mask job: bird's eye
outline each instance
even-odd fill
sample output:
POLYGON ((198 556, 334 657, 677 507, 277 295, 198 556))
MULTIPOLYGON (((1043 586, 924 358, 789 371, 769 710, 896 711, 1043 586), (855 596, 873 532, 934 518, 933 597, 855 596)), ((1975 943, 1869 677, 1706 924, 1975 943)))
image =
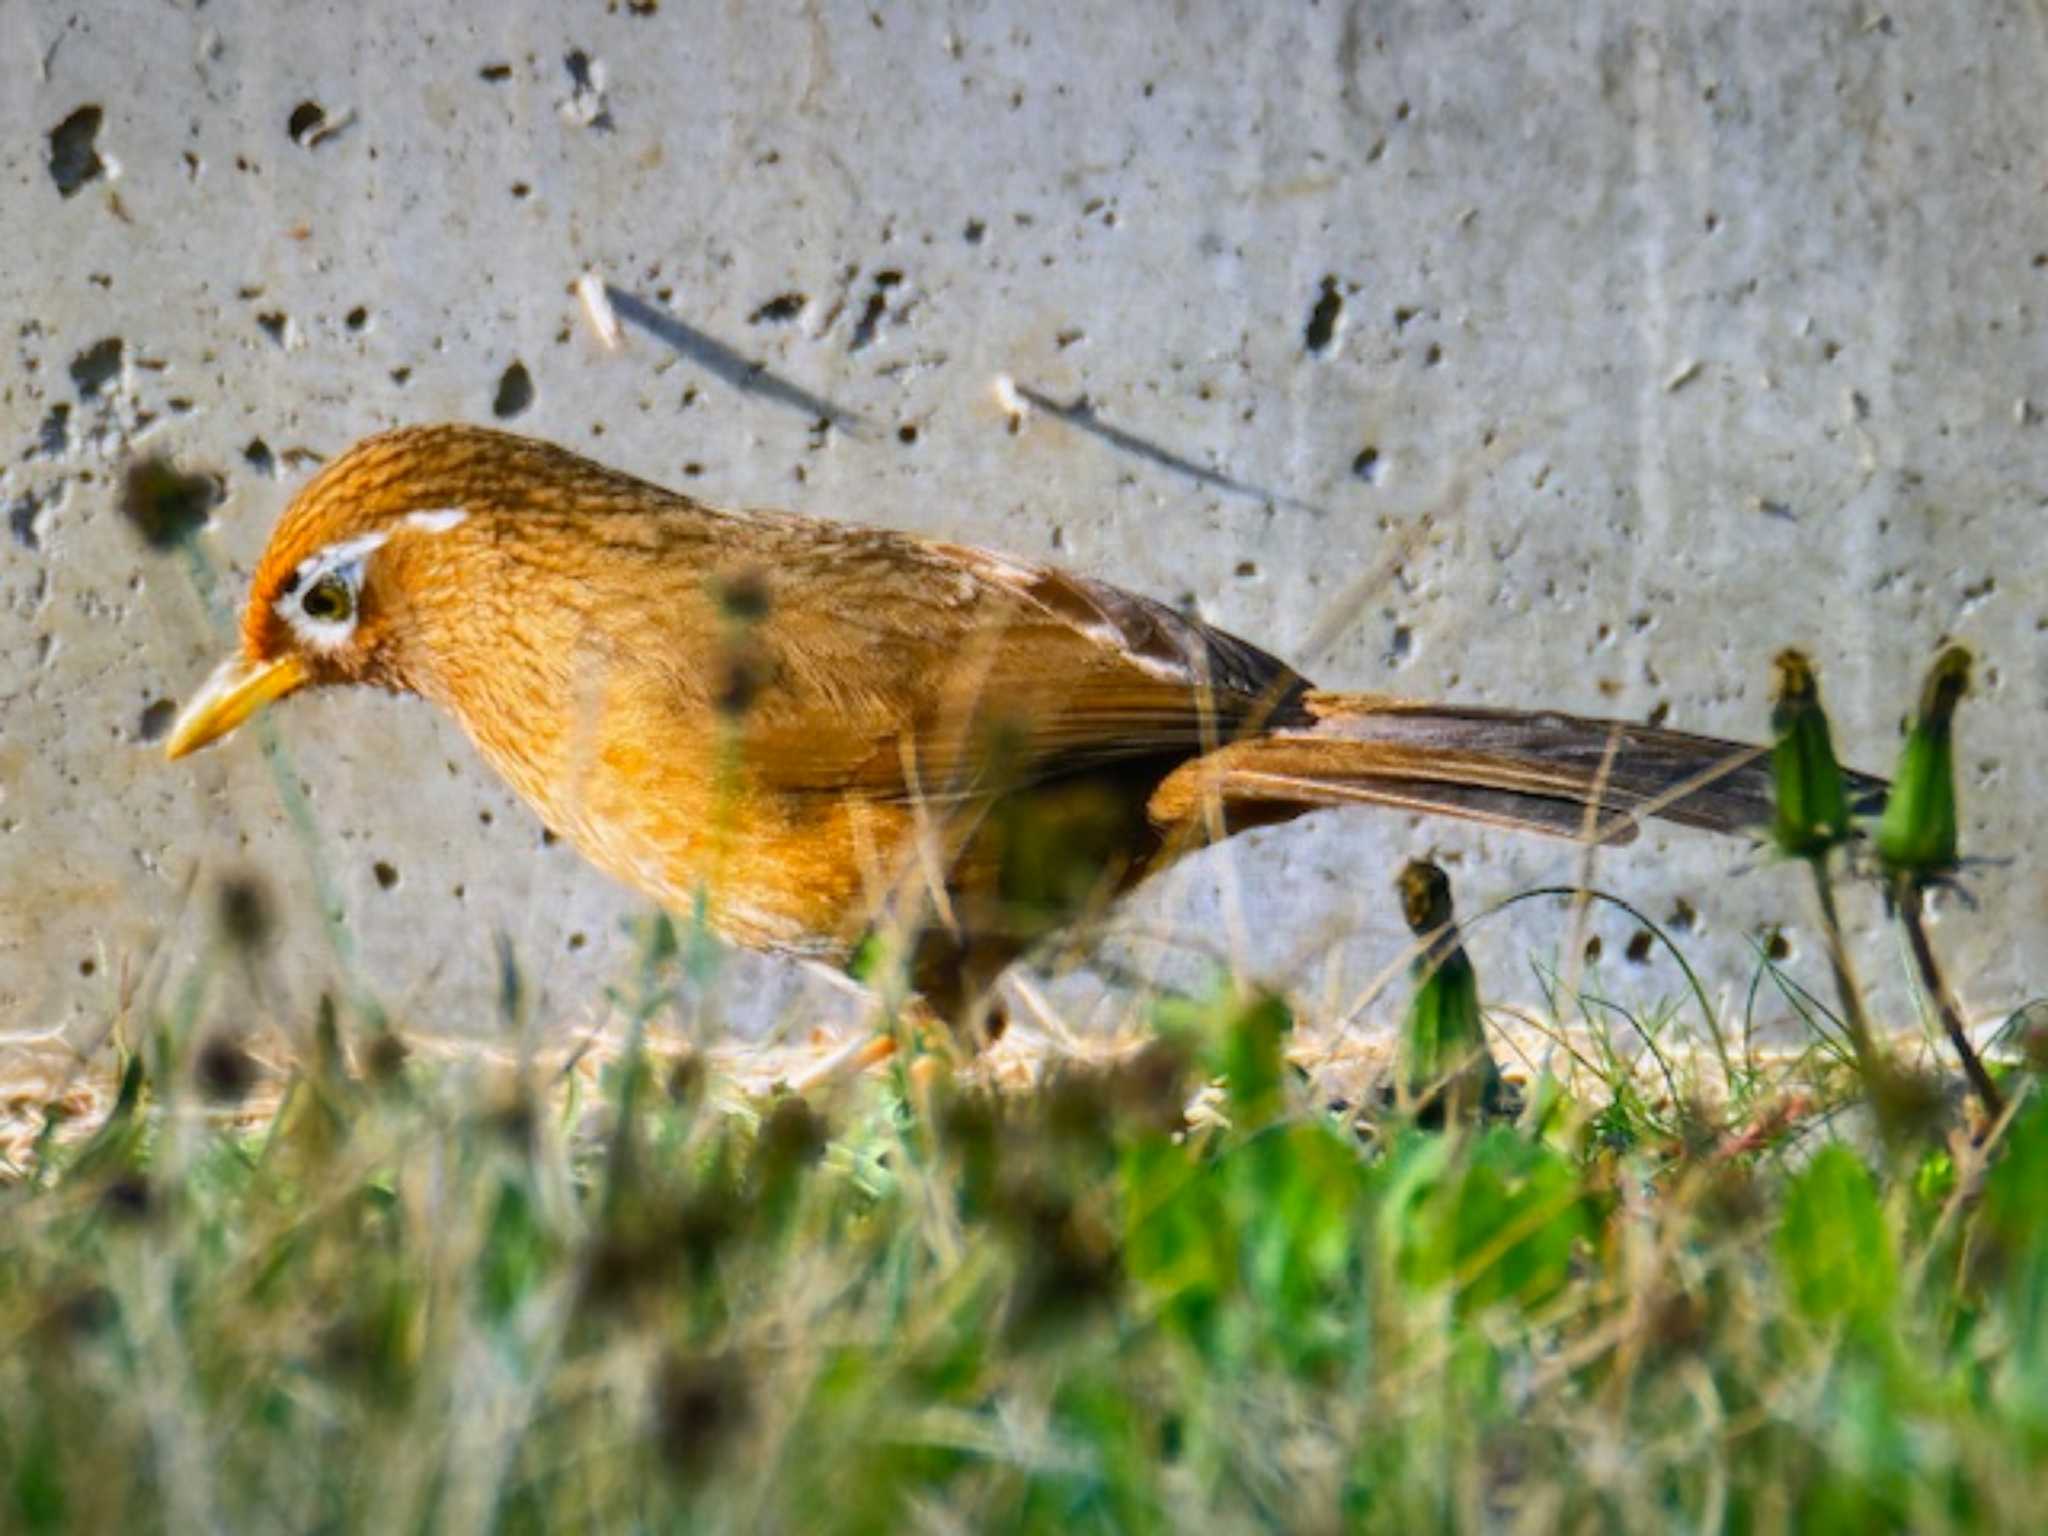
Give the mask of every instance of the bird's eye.
POLYGON ((301 600, 301 607, 306 616, 318 622, 344 622, 352 615, 353 595, 347 582, 337 575, 327 575, 313 583, 307 590, 301 600))

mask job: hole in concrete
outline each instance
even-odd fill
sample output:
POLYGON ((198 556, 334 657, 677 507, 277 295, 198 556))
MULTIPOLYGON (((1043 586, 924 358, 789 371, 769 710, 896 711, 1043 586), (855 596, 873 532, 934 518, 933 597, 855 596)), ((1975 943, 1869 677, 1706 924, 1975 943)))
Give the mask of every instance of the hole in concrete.
POLYGON ((69 424, 71 406, 67 403, 58 402, 50 407, 37 431, 36 451, 45 458, 60 458, 70 451, 69 424))
POLYGON ((373 875, 380 889, 389 890, 395 888, 399 881, 399 872, 392 864, 384 860, 378 860, 373 863, 373 875))
POLYGON ((61 482, 57 486, 42 492, 29 491, 15 499, 8 507, 8 524, 10 532, 19 545, 33 551, 41 547, 43 513, 62 499, 63 491, 61 482))
POLYGON ((787 323, 798 318, 807 304, 807 296, 797 292, 784 292, 765 302, 748 316, 749 324, 773 323, 778 324, 787 323))
POLYGON ((151 548, 161 550, 172 549, 204 525, 212 509, 222 501, 225 491, 218 477, 209 473, 182 471, 165 458, 147 458, 131 465, 126 475, 121 505, 123 514, 151 548))
POLYGON ((530 374, 522 362, 516 360, 504 370, 498 383, 492 407, 494 416, 500 419, 508 419, 520 415, 532 405, 536 393, 530 374))
POLYGON ((299 103, 292 111, 287 122, 288 135, 294 143, 303 147, 313 141, 327 120, 324 110, 316 101, 306 100, 299 103))
POLYGON ((1304 329, 1304 344, 1309 352, 1318 354, 1326 350, 1334 339, 1343 314, 1343 301, 1338 281, 1333 274, 1322 279, 1320 293, 1304 329))
POLYGON ((120 338, 110 337, 97 342, 74 357, 69 366, 70 377, 82 400, 93 400, 109 383, 117 382, 122 368, 124 345, 120 338))
POLYGON ((254 1085, 258 1071, 254 1058, 236 1041, 224 1035, 215 1035, 204 1042, 194 1057, 193 1067, 195 1080, 203 1096, 213 1102, 234 1103, 245 1097, 254 1085))
POLYGON ((906 446, 915 444, 918 440, 919 430, 915 424, 906 423, 898 428, 897 436, 900 442, 906 446))
POLYGON ((479 78, 488 83, 501 83, 511 78, 513 71, 511 65, 503 63, 484 65, 479 71, 479 78))
POLYGON ((78 972, 81 977, 89 978, 95 974, 97 968, 95 960, 89 956, 80 960, 78 964, 78 972))
POLYGON ((1654 939, 1648 930, 1638 930, 1630 939, 1625 951, 1626 957, 1631 963, 1639 965, 1648 963, 1651 957, 1654 939))
POLYGON ((158 699, 145 707, 138 720, 137 739, 144 743, 156 742, 166 734, 175 718, 177 707, 173 700, 158 699))
POLYGON ((861 318, 857 324, 848 349, 855 352, 863 350, 873 342, 887 309, 887 301, 882 292, 876 291, 868 297, 861 318))
POLYGON ((282 347, 287 344, 290 318, 284 311, 268 311, 259 313, 256 317, 258 324, 276 345, 282 347))
POLYGON ((251 439, 241 452, 245 463, 255 472, 267 477, 274 476, 276 468, 274 456, 266 441, 259 437, 251 439))
POLYGON ((1767 957, 1775 963, 1781 963, 1789 960, 1793 954, 1793 946, 1781 928, 1772 928, 1766 936, 1764 946, 1767 957))
POLYGON ((216 901, 217 920, 225 936, 233 943, 244 948, 255 948, 267 942, 273 930, 272 906, 266 888, 252 875, 239 875, 223 880, 218 890, 216 901))
POLYGON ((1584 962, 1588 965, 1593 965, 1598 963, 1602 957, 1603 947, 1602 941, 1598 935, 1588 937, 1583 952, 1584 962))
POLYGON ((345 317, 344 322, 347 328, 353 332, 361 332, 368 324, 369 314, 366 306, 358 305, 350 310, 345 317))
POLYGON ((1256 562, 1251 560, 1243 560, 1238 562, 1234 568, 1234 575, 1239 578, 1244 579, 1256 578, 1259 573, 1259 568, 1256 562))
POLYGON ((1396 624, 1391 631, 1388 653, 1388 660, 1393 663, 1399 663, 1406 660, 1413 654, 1414 638, 1412 627, 1405 624, 1396 624))
POLYGON ((531 191, 530 185, 522 180, 511 184, 510 193, 515 200, 522 200, 529 196, 531 191))
POLYGON ((1675 902, 1670 915, 1666 918, 1665 926, 1675 933, 1682 934, 1693 932, 1698 922, 1698 914, 1696 908, 1688 900, 1681 898, 1675 902))
POLYGON ((966 224, 963 231, 963 237, 968 244, 975 245, 982 243, 986 233, 986 223, 979 219, 970 219, 966 224))
POLYGON ((98 105, 86 105, 75 110, 49 133, 50 154, 49 168, 52 179, 63 197, 70 198, 83 186, 105 174, 105 166, 96 149, 96 137, 103 121, 103 111, 98 105))
POLYGON ((582 931, 576 931, 569 934, 567 940, 567 947, 571 952, 581 950, 587 943, 587 937, 582 931))
POLYGON ((1352 475, 1369 484, 1379 484, 1384 470, 1384 462, 1378 447, 1367 445, 1355 457, 1352 464, 1352 475))

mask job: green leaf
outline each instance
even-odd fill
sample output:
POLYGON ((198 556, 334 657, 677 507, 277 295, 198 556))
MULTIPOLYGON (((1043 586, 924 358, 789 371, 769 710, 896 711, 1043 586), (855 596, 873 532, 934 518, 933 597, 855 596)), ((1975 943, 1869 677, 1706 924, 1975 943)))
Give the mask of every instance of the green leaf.
POLYGON ((1819 1322, 1851 1318, 1875 1323, 1885 1315, 1897 1293, 1898 1269, 1894 1246, 1869 1172, 1850 1149, 1836 1142, 1823 1149, 1789 1187, 1776 1245, 1779 1260, 1798 1310, 1819 1322))

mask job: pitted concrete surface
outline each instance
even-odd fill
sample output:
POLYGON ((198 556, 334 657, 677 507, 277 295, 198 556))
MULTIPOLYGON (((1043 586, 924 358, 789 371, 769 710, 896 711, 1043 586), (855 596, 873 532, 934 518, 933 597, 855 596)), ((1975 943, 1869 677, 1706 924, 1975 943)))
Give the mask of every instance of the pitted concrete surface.
MULTIPOLYGON (((543 835, 447 721, 419 702, 359 693, 295 699, 221 750, 167 766, 159 738, 218 654, 273 517, 316 464, 376 428, 443 418, 501 421, 719 502, 781 505, 1048 557, 1179 603, 1294 659, 1325 685, 1602 712, 1751 738, 1765 730, 1770 656, 1787 644, 1814 654, 1846 757, 1884 771, 1923 665, 1945 637, 1976 648, 1981 686, 1962 717, 1966 830, 1980 912, 1946 908, 1936 934, 1974 1014, 1989 1020, 2043 987, 2048 580, 2039 551, 2048 487, 2047 22, 2021 4, 1293 6, 442 5, 66 4, 0 5, 0 508, 0 1031, 93 1038, 135 1001, 213 975, 195 1009, 304 1019, 322 990, 372 994, 409 1029, 499 1030, 497 935, 519 963, 529 1017, 571 1028, 631 973, 634 901, 543 835), (192 548, 152 548, 121 509, 124 474, 144 454, 219 484, 192 548), (218 888, 242 879, 265 892, 277 940, 255 968, 215 966, 218 888), (623 339, 607 348, 574 289, 585 273, 613 289, 623 339)), ((1444 857, 1466 913, 1579 872, 1573 848, 1379 813, 1325 814, 1200 858, 1131 905, 1121 954, 1225 955, 1337 1012, 1402 951, 1392 874, 1411 852, 1444 857)), ((1600 857, 1596 882, 1671 928, 1712 991, 1742 1013, 1767 935, 1781 928, 1792 976, 1827 993, 1800 873, 1678 831, 1600 857)), ((836 993, 771 962, 728 956, 704 986, 697 1022, 721 1028, 844 1014, 836 993)), ((1530 900, 1473 940, 1492 995, 1533 1005, 1572 929, 1558 901, 1530 900)), ((1597 906, 1598 992, 1630 1003, 1679 996, 1678 974, 1625 911, 1597 906)), ((1847 894, 1872 988, 1894 1021, 1912 1017, 1873 892, 1847 894)), ((1789 1012, 1769 982, 1750 1010, 1764 1028, 1789 1012)))

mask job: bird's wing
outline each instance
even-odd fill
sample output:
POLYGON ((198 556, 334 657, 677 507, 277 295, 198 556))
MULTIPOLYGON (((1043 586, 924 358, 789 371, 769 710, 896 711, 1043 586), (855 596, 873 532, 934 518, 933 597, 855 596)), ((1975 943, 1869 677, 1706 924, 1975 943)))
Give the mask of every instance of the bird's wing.
POLYGON ((985 551, 851 529, 824 547, 807 537, 778 568, 774 615, 761 626, 776 678, 747 729, 749 766, 785 787, 858 788, 887 797, 957 795, 1039 781, 1115 761, 1198 751, 1297 706, 1306 685, 1284 663, 1241 640, 1111 585, 985 551), (819 739, 821 718, 844 726, 831 741, 819 739), (814 571, 791 570, 787 560, 819 563, 814 571))

